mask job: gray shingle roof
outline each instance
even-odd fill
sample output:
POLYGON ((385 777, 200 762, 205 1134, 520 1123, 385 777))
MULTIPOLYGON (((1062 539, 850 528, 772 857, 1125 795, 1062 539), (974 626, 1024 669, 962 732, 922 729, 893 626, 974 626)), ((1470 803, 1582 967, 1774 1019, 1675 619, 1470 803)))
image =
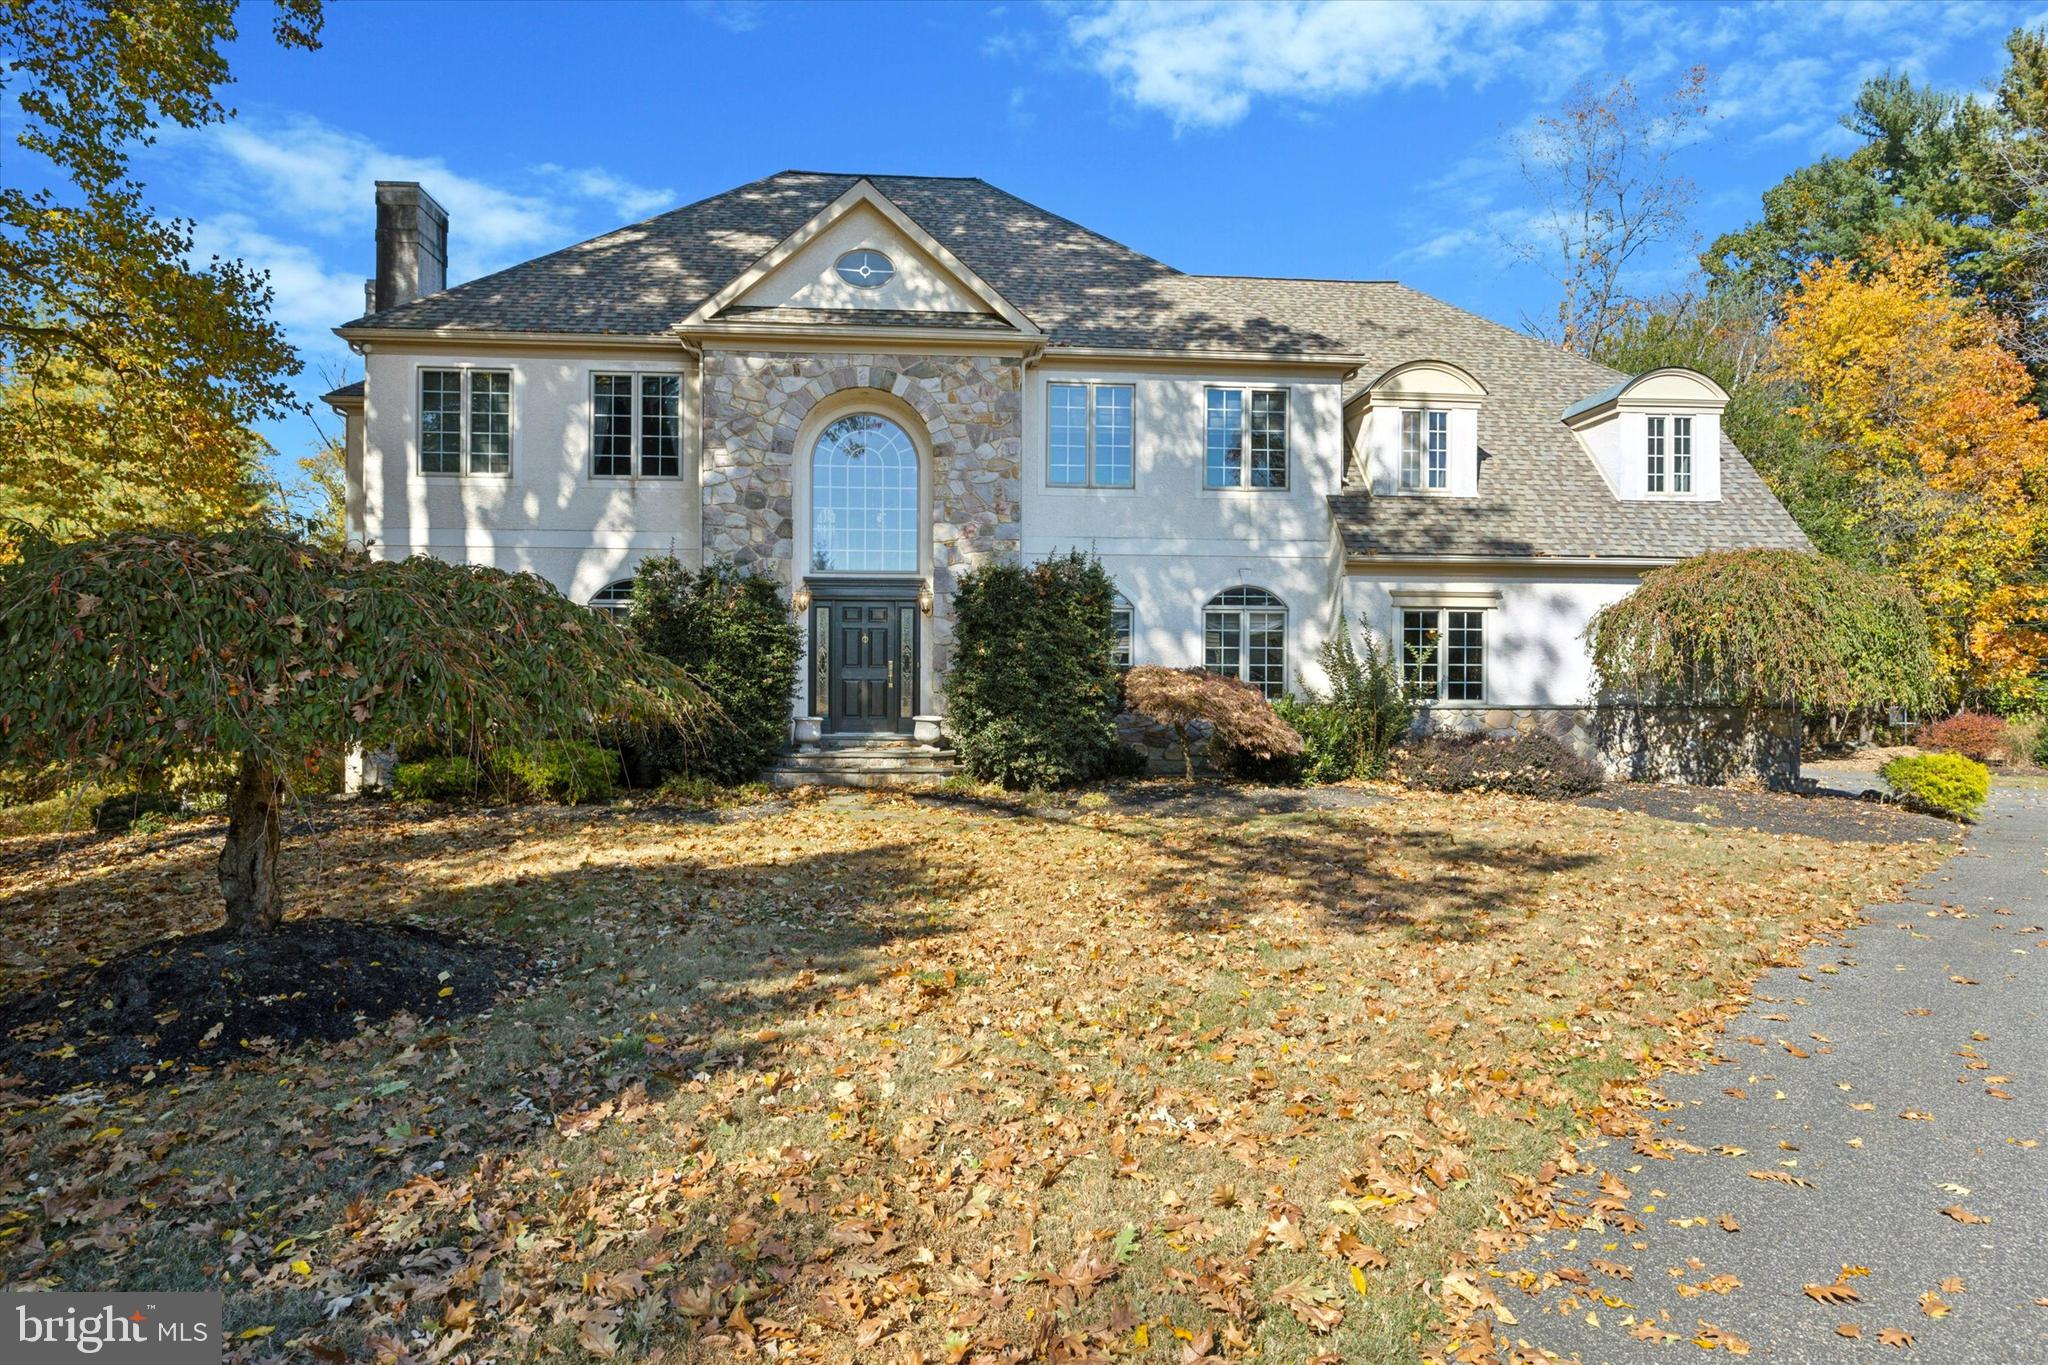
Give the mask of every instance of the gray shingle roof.
MULTIPOLYGON (((1710 549, 1755 546, 1807 548, 1807 540, 1743 457, 1724 439, 1720 503, 1619 503, 1562 420, 1565 409, 1616 384, 1617 372, 1392 282, 1308 280, 1188 275, 976 179, 873 176, 865 178, 1047 334, 1049 346, 1355 355, 1362 364, 1345 391, 1348 400, 1396 363, 1422 359, 1450 360, 1471 372, 1488 392, 1479 414, 1480 496, 1470 499, 1378 497, 1352 486, 1329 500, 1347 551, 1357 555, 1507 555, 1675 558, 1710 549)), ((863 177, 789 170, 350 324, 394 328, 646 335, 664 333, 863 177)), ((775 319, 837 323, 839 318, 778 308, 753 315, 775 319)), ((976 315, 947 315, 950 325, 977 327, 976 315)))

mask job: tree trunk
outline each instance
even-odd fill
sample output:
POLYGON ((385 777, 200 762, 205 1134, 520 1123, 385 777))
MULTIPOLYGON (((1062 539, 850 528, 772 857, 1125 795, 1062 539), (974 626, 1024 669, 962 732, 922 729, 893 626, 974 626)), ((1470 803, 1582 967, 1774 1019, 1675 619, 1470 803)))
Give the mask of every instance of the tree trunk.
POLYGON ((1186 781, 1192 782, 1195 775, 1189 727, 1186 723, 1173 727, 1183 755, 1186 781))
POLYGON ((241 757, 237 780, 229 801, 229 825, 217 868, 226 910, 226 926, 237 935, 258 935, 276 928, 283 911, 278 875, 282 781, 272 765, 247 751, 241 757))

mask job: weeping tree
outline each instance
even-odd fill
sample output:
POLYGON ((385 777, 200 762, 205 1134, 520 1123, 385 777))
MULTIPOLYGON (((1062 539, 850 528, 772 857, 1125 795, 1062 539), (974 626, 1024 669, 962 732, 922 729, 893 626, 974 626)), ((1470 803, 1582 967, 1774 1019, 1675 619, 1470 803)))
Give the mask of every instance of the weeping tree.
POLYGON ((235 764, 219 878, 230 930, 255 934, 276 928, 284 909, 278 882, 280 812, 292 779, 354 745, 381 747, 403 732, 474 750, 494 739, 540 740, 590 734, 601 721, 620 718, 679 722, 699 709, 700 693, 682 670, 633 646, 619 626, 571 602, 538 577, 418 558, 392 563, 332 553, 270 531, 248 530, 201 535, 151 531, 65 545, 30 538, 17 561, 0 568, 0 761, 57 762, 102 774, 153 772, 174 761, 220 755, 235 764))
POLYGON ((1762 708, 1797 706, 1808 716, 1841 721, 1894 705, 1923 710, 1935 699, 1935 669, 1927 623, 1921 607, 1905 585, 1816 553, 1782 550, 1739 550, 1704 554, 1648 573, 1634 592, 1596 614, 1586 632, 1602 694, 1634 702, 1762 708))

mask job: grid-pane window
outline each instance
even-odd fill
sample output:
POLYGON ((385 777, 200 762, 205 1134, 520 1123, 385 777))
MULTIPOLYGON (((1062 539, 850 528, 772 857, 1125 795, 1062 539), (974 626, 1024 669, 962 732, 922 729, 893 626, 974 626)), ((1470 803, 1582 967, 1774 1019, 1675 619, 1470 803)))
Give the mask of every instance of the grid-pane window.
POLYGON ((622 623, 630 613, 632 603, 633 579, 616 580, 599 589, 589 600, 590 608, 622 623))
POLYGON ((1093 388, 1092 451, 1092 481, 1096 486, 1127 487, 1133 484, 1133 387, 1125 385, 1101 385, 1093 388))
POLYGON ((1441 668, 1439 614, 1436 610, 1402 610, 1401 615, 1401 668, 1404 685, 1411 699, 1434 700, 1439 694, 1441 668))
POLYGON ((1405 490, 1442 490, 1448 487, 1448 411, 1402 411, 1401 487, 1405 490))
POLYGON ((1646 458, 1647 490, 1652 493, 1667 492, 1666 418, 1659 416, 1651 416, 1646 419, 1646 458))
POLYGON ((632 376, 599 374, 593 377, 592 474, 601 477, 626 477, 632 473, 633 417, 632 376))
POLYGON ((893 421, 870 412, 842 417, 829 425, 814 445, 812 471, 812 569, 819 572, 865 572, 914 573, 918 569, 917 453, 909 436, 893 421))
POLYGON ((1079 384, 1051 384, 1049 388, 1049 427, 1048 482, 1056 486, 1081 486, 1086 484, 1088 469, 1088 386, 1079 384))
POLYGON ((1127 668, 1131 666, 1134 622, 1134 614, 1129 602, 1120 595, 1116 599, 1110 613, 1110 631, 1112 660, 1118 668, 1127 668))
POLYGON ((1285 695, 1287 677, 1285 646, 1287 619, 1284 604, 1271 593, 1259 588, 1237 587, 1215 596, 1204 610, 1204 666, 1208 671, 1239 678, 1259 688, 1269 699, 1285 695))
POLYGON ((1287 483, 1287 393, 1283 390, 1259 390, 1249 394, 1249 443, 1250 449, 1249 486, 1256 488, 1285 488, 1287 483))
POLYGON ((1400 660, 1404 687, 1411 698, 1420 701, 1483 701, 1485 697, 1484 610, 1421 608, 1400 611, 1400 660))
POLYGON ((1690 494, 1693 488, 1692 418, 1688 416, 1672 417, 1671 453, 1672 492, 1682 494, 1690 494))
POLYGON ((420 469, 425 474, 458 474, 462 472, 462 372, 458 370, 430 370, 421 370, 420 439, 420 469))
POLYGON ((1243 440, 1243 392, 1235 390, 1211 389, 1207 391, 1206 431, 1206 484, 1213 488, 1236 487, 1242 482, 1244 461, 1243 440))
POLYGON ((1450 610, 1445 613, 1445 699, 1477 701, 1484 699, 1484 665, 1483 612, 1476 610, 1450 610))
POLYGON ((509 472, 511 436, 510 407, 511 375, 501 371, 472 371, 468 373, 469 395, 468 470, 474 474, 503 474, 509 472))
POLYGON ((680 376, 651 374, 639 377, 640 417, 639 445, 642 477, 673 478, 681 475, 680 376))
POLYGON ((1423 479, 1424 413, 1419 411, 1402 411, 1401 416, 1401 433, 1402 441, 1400 486, 1405 490, 1421 489, 1423 479))
POLYGON ((1432 490, 1442 490, 1448 487, 1448 411, 1431 411, 1426 414, 1426 486, 1432 490))

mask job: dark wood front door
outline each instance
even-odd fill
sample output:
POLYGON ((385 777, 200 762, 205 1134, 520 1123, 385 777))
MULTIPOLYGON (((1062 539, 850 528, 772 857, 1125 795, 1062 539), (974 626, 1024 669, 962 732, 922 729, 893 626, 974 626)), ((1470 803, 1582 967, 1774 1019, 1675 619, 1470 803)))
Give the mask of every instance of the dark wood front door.
POLYGON ((915 688, 915 679, 907 676, 914 654, 903 639, 907 612, 896 604, 868 601, 843 601, 832 604, 829 710, 830 729, 841 732, 892 731, 906 728, 910 713, 904 688, 915 688))

